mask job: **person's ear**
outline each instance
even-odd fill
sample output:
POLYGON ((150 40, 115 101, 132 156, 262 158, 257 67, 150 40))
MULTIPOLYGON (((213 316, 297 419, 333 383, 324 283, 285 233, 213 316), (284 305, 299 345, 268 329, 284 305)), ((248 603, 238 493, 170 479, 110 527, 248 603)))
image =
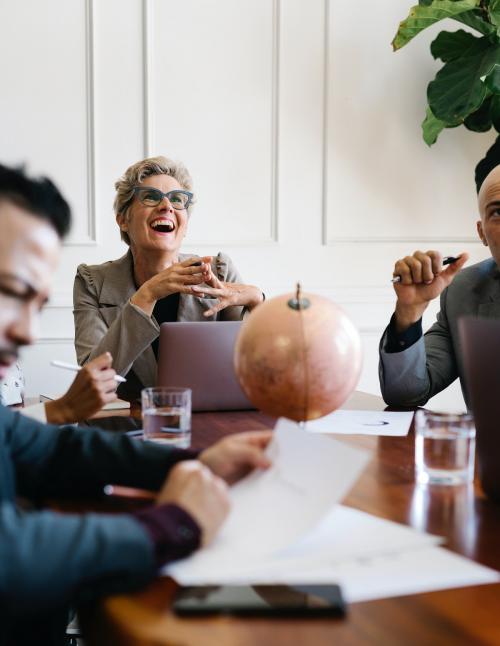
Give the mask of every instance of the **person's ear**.
POLYGON ((127 231, 128 229, 128 220, 125 215, 121 213, 117 213, 116 216, 116 221, 121 231, 127 231))
POLYGON ((488 246, 488 243, 484 234, 484 233, 481 220, 480 220, 478 221, 477 222, 477 230, 479 237, 482 241, 483 245, 488 246))

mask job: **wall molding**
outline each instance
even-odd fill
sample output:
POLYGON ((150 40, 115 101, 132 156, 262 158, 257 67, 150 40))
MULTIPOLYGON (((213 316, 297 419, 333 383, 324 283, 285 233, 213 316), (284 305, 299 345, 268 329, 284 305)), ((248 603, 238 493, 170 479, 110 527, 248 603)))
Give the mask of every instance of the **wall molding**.
MULTIPOLYGON (((280 54, 281 32, 281 0, 273 0, 272 11, 271 87, 271 135, 270 139, 271 155, 271 180, 269 237, 252 241, 223 241, 223 246, 245 247, 255 245, 275 245, 279 243, 279 145, 280 125, 279 121, 280 103, 280 54)), ((155 115, 152 94, 152 80, 154 65, 154 38, 153 34, 154 14, 153 0, 142 0, 142 37, 143 45, 142 49, 143 87, 143 149, 145 157, 150 157, 153 153, 155 115)), ((188 245, 197 248, 215 245, 211 242, 195 241, 188 245)))
POLYGON ((152 13, 153 11, 152 0, 142 0, 142 29, 143 83, 143 149, 145 158, 150 157, 152 153, 153 113, 152 112, 152 75, 153 59, 152 55, 153 49, 153 20, 152 13))
POLYGON ((431 237, 427 236, 376 236, 364 237, 342 236, 330 239, 323 243, 325 246, 334 246, 343 243, 397 243, 411 243, 415 244, 420 243, 431 244, 435 243, 446 244, 482 244, 479 238, 471 236, 456 237, 438 236, 431 237))
MULTIPOLYGON (((379 335, 387 325, 395 300, 394 292, 391 285, 378 286, 367 288, 361 287, 322 287, 313 285, 305 291, 331 300, 348 312, 362 336, 379 335)), ((72 320, 73 303, 71 294, 63 292, 55 293, 45 308, 48 317, 44 324, 42 319, 42 334, 37 342, 45 344, 56 343, 73 343, 74 339, 72 320), (51 321, 55 315, 61 323, 54 337, 50 337, 51 321)), ((289 293, 290 285, 283 286, 277 285, 266 288, 266 294, 268 299, 279 294, 289 293)))
POLYGON ((482 244, 478 237, 472 236, 364 236, 339 236, 331 237, 329 233, 328 214, 328 199, 329 195, 328 182, 329 157, 328 152, 329 118, 329 111, 332 97, 329 80, 331 63, 331 30, 330 26, 331 8, 331 0, 324 0, 324 28, 323 39, 324 47, 323 70, 323 136, 322 159, 322 197, 321 220, 321 245, 328 247, 348 243, 378 244, 382 243, 427 244, 482 244))
POLYGON ((72 292, 68 291, 58 291, 51 293, 49 302, 44 306, 44 311, 47 310, 73 308, 73 301, 72 292))
POLYGON ((277 246, 277 241, 269 238, 263 240, 259 239, 251 240, 227 240, 220 243, 217 241, 191 241, 190 239, 186 239, 185 244, 182 245, 182 251, 196 253, 200 248, 211 249, 226 249, 234 247, 241 248, 260 248, 264 247, 268 248, 277 246))
POLYGON ((67 344, 74 345, 74 336, 60 337, 54 337, 42 336, 37 339, 34 345, 69 345, 67 344))
POLYGON ((330 0, 324 0, 323 61, 323 82, 322 95, 323 113, 322 126, 323 130, 322 147, 322 162, 321 166, 322 178, 321 230, 321 243, 324 247, 328 245, 328 224, 327 220, 328 200, 328 144, 329 122, 329 107, 330 103, 329 90, 330 54, 330 0))
POLYGON ((280 114, 280 94, 281 78, 280 74, 281 48, 281 0, 273 0, 273 26, 272 30, 273 36, 272 50, 271 99, 271 173, 270 242, 279 243, 279 148, 280 124, 279 118, 280 114))
MULTIPOLYGON (((340 303, 376 305, 394 301, 394 293, 392 285, 385 284, 367 287, 362 285, 356 286, 345 286, 329 287, 310 285, 305 291, 329 298, 340 303)), ((72 292, 68 291, 59 291, 52 294, 50 300, 43 310, 66 309, 73 309, 73 299, 72 292)), ((267 287, 266 292, 269 299, 276 295, 290 292, 290 284, 282 285, 271 285, 267 287)))
POLYGON ((87 184, 87 236, 82 239, 75 238, 64 242, 64 247, 87 246, 95 246, 99 243, 98 235, 96 193, 96 156, 95 147, 96 143, 95 128, 95 72, 94 49, 94 0, 84 0, 85 6, 85 72, 86 106, 86 162, 87 184))

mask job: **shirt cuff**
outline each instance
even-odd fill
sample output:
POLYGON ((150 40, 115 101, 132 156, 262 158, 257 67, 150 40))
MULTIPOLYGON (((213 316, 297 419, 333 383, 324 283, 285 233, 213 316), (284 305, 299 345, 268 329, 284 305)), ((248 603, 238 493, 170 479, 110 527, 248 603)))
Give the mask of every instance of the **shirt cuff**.
POLYGON ((165 504, 134 512, 130 514, 143 526, 153 543, 156 563, 158 568, 171 561, 187 556, 199 547, 201 542, 201 529, 192 516, 180 507, 174 504, 165 504))
POLYGON ((17 409, 20 413, 27 417, 31 418, 43 423, 47 423, 46 413, 45 406, 45 401, 40 403, 36 404, 17 409))
POLYGON ((384 350, 388 353, 395 353, 403 351, 410 347, 420 339, 423 333, 422 328, 422 319, 420 319, 403 332, 399 333, 396 331, 395 316, 393 313, 387 331, 386 342, 384 350))

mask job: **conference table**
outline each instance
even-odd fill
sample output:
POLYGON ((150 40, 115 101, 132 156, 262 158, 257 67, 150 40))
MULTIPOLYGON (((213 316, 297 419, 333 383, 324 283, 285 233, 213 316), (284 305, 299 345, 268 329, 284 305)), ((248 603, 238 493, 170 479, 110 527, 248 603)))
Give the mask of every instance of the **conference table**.
MULTIPOLYGON (((179 618, 169 609, 177 586, 172 579, 159 578, 141 592, 109 597, 81 613, 80 620, 87 645, 118 644, 209 646, 277 646, 284 645, 305 646, 378 644, 411 646, 500 644, 500 583, 445 590, 351 604, 344 619, 284 619, 240 618, 216 616, 208 618, 179 618)), ((373 457, 343 503, 354 508, 446 538, 445 547, 487 566, 500 570, 500 505, 486 498, 477 482, 470 486, 446 487, 417 485, 414 476, 414 435, 412 427, 407 437, 339 436, 341 441, 370 450, 373 457)), ((256 411, 199 413, 193 415, 192 442, 194 448, 204 448, 223 436, 240 431, 272 428, 276 420, 256 411)), ((385 406, 379 397, 356 392, 344 407, 353 409, 382 410, 385 406)), ((95 425, 106 424, 104 420, 95 420, 95 425)))

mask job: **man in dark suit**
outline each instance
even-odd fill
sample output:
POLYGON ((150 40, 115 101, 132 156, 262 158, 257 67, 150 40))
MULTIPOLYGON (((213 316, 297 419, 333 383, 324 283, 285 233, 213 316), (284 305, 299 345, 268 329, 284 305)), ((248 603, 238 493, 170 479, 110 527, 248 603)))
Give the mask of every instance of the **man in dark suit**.
MULTIPOLYGON (((112 592, 132 590, 150 581, 163 563, 187 555, 213 538, 228 512, 227 482, 233 482, 253 468, 269 466, 263 451, 271 436, 266 432, 235 435, 200 453, 164 447, 97 430, 47 426, 0 406, 0 641, 1 645, 35 643, 47 645, 62 643, 69 604, 78 604, 112 592), (106 482, 157 490, 156 504, 137 513, 112 515, 80 514, 59 514, 48 511, 22 511, 16 504, 17 495, 36 503, 50 497, 90 497, 100 495, 106 482)), ((68 205, 50 180, 30 180, 23 172, 0 166, 0 221, 3 229, 0 238, 0 379, 16 359, 19 347, 34 341, 39 313, 48 297, 52 276, 57 265, 61 239, 69 229, 70 217, 68 205)), ((101 376, 112 384, 114 376, 110 356, 101 376)))
POLYGON ((465 315, 500 319, 500 137, 476 167, 476 183, 480 218, 477 222, 478 235, 483 244, 488 247, 492 257, 461 270, 468 258, 468 253, 461 253, 458 260, 443 270, 441 253, 434 250, 425 252, 419 251, 396 262, 393 273, 402 279, 394 285, 397 300, 394 314, 381 339, 379 371, 382 394, 388 405, 410 407, 422 405, 459 377, 465 400, 469 406, 469 399, 465 385, 463 359, 458 330, 458 319, 465 315), (430 301, 439 297, 441 306, 435 324, 423 336, 422 329, 422 316, 430 301))

